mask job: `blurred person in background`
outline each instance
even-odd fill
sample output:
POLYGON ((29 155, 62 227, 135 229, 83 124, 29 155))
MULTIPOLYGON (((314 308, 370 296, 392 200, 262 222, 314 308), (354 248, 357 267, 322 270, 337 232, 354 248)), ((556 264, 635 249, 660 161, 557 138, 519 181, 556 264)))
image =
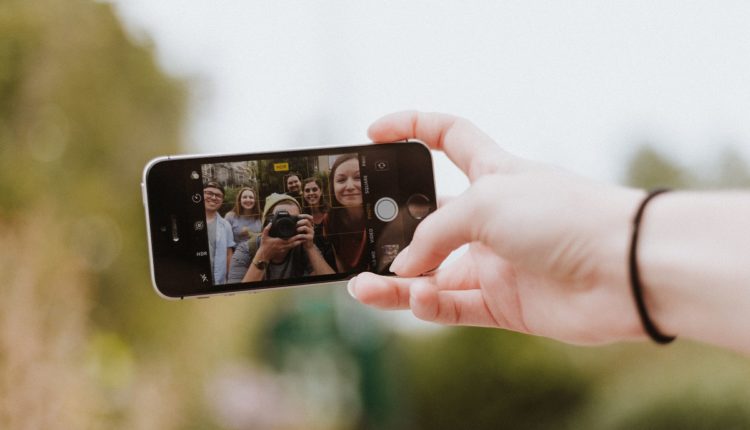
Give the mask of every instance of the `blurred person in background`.
POLYGON ((229 283, 260 281, 264 280, 297 278, 309 275, 321 275, 334 273, 333 269, 328 265, 321 252, 314 243, 314 231, 311 215, 301 213, 300 206, 294 198, 285 194, 273 194, 267 196, 263 216, 264 227, 261 234, 251 235, 250 239, 239 244, 232 258, 229 271, 229 283), (283 211, 290 215, 299 217, 297 224, 297 235, 287 238, 271 237, 270 232, 272 225, 270 217, 283 211))
POLYGON ((349 293, 364 303, 387 309, 410 309, 419 318, 437 323, 494 327, 548 337, 575 344, 596 344, 645 338, 647 333, 656 340, 637 310, 633 299, 639 295, 629 274, 628 244, 640 235, 640 259, 629 270, 639 272, 645 311, 658 334, 669 341, 675 335, 750 353, 750 321, 746 316, 750 306, 750 254, 746 248, 750 240, 750 195, 746 192, 703 192, 683 191, 657 195, 644 213, 647 194, 642 190, 595 182, 550 166, 526 160, 507 153, 467 120, 447 115, 404 112, 383 117, 368 129, 373 141, 387 142, 417 137, 433 149, 442 150, 468 177, 472 184, 463 194, 447 201, 420 224, 409 247, 403 250, 390 267, 400 278, 364 273, 349 281, 349 293), (468 251, 457 260, 434 271, 452 251, 467 243, 468 251), (638 228, 637 212, 644 216, 638 228))
POLYGON ((213 280, 216 285, 226 283, 229 264, 231 260, 235 243, 231 224, 223 218, 218 211, 223 202, 224 196, 224 189, 218 182, 209 182, 204 185, 204 202, 209 248, 209 253, 212 266, 213 280))
POLYGON ((331 207, 323 222, 323 234, 333 247, 337 269, 341 273, 366 270, 369 266, 365 257, 364 259, 366 239, 365 222, 358 155, 355 153, 338 156, 334 162, 329 177, 332 182, 333 192, 331 207))
POLYGON ((233 209, 228 212, 225 217, 232 227, 233 234, 235 243, 239 243, 248 239, 251 232, 256 233, 260 232, 262 227, 259 206, 257 202, 257 193, 252 187, 243 187, 238 192, 233 209))

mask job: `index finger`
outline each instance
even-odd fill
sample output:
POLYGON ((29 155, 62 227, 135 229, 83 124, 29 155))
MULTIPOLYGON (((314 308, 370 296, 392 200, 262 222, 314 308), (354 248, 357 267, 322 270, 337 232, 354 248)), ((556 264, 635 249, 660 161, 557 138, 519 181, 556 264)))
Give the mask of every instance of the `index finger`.
POLYGON ((268 223, 261 231, 261 235, 264 237, 270 237, 269 235, 272 224, 270 223, 268 223))
POLYGON ((405 111, 387 115, 374 122, 368 129, 368 135, 374 142, 387 142, 415 138, 421 140, 430 148, 443 151, 468 177, 472 181, 485 174, 502 171, 507 173, 513 170, 515 157, 504 151, 489 137, 468 120, 458 117, 441 113, 427 113, 415 111, 405 111))

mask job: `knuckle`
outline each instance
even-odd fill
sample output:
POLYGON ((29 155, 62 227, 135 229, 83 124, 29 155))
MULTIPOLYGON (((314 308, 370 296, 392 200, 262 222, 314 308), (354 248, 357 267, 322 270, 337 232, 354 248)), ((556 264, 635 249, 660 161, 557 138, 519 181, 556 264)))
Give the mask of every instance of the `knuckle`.
POLYGON ((453 310, 451 317, 453 319, 448 323, 452 324, 456 324, 460 323, 462 314, 461 305, 456 301, 454 301, 452 306, 453 310))
POLYGON ((472 159, 469 168, 469 177, 475 179, 481 178, 486 175, 496 173, 500 168, 500 163, 496 156, 477 156, 472 159))

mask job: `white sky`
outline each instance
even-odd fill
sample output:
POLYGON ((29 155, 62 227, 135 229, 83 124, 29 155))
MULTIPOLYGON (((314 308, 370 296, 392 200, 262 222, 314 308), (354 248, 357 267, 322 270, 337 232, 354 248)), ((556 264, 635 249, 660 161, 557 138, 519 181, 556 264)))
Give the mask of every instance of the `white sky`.
MULTIPOLYGON (((171 72, 194 80, 193 112, 188 131, 189 152, 248 152, 307 145, 340 145, 365 142, 368 123, 387 112, 412 108, 454 113, 470 118, 507 149, 521 155, 558 164, 590 177, 617 182, 623 177, 623 166, 635 143, 647 139, 660 143, 666 151, 687 165, 700 164, 714 155, 722 144, 734 142, 750 155, 750 3, 742 1, 381 1, 234 1, 118 0, 113 2, 136 39, 153 39, 162 65, 171 72)), ((458 193, 467 185, 442 157, 436 161, 439 193, 458 193)))

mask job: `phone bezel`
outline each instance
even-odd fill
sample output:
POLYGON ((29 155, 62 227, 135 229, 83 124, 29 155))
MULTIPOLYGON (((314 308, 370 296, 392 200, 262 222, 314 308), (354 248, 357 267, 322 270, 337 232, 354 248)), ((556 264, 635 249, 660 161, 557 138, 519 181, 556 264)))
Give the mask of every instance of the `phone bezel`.
MULTIPOLYGON (((146 221, 151 282, 156 293, 163 298, 169 300, 180 300, 190 298, 207 298, 213 296, 226 296, 263 291, 313 286, 336 285, 345 285, 355 274, 342 274, 345 278, 330 280, 323 280, 306 283, 296 283, 288 285, 262 285, 213 292, 201 292, 194 294, 180 294, 172 296, 161 290, 157 284, 155 265, 156 266, 152 228, 151 211, 149 205, 149 197, 148 176, 153 167, 163 162, 182 160, 210 159, 215 157, 228 158, 237 157, 259 159, 266 158, 277 158, 281 154, 286 157, 293 157, 297 152, 301 156, 309 156, 305 153, 313 151, 321 151, 333 154, 340 150, 344 152, 356 151, 360 148, 381 145, 412 143, 421 145, 428 155, 430 176, 432 190, 424 190, 426 194, 430 194, 436 198, 435 189, 434 162, 429 147, 419 140, 415 139, 409 139, 400 141, 387 143, 368 143, 340 146, 319 146, 299 148, 277 151, 206 154, 185 154, 161 156, 150 160, 144 167, 141 184, 146 221)), ((223 284, 227 285, 248 285, 246 284, 223 284)))

